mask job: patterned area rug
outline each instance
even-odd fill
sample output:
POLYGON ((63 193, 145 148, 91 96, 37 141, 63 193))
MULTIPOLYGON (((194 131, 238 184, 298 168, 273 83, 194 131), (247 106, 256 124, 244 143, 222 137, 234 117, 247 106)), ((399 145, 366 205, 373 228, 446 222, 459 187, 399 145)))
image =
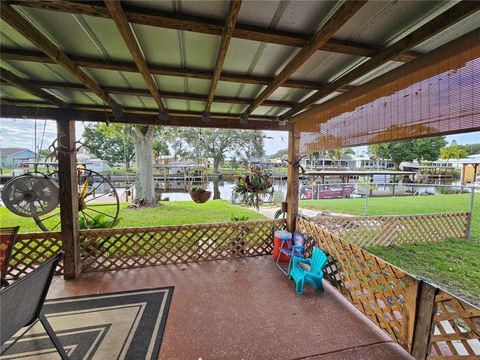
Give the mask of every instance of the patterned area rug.
MULTIPOLYGON (((43 309, 49 321, 63 345, 71 360, 96 359, 100 360, 117 359, 133 360, 158 359, 161 344, 174 287, 165 288, 149 289, 96 295, 56 299, 45 302, 43 309)), ((60 358, 55 348, 48 337, 41 324, 37 322, 30 327, 23 329, 2 346, 0 360, 7 360, 20 359, 25 360, 47 360, 60 358)))

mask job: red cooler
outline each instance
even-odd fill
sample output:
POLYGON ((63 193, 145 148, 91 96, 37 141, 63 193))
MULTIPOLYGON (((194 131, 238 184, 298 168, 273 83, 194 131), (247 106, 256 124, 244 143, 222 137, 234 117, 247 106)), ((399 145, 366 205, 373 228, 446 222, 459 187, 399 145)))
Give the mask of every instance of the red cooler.
POLYGON ((279 231, 275 231, 274 238, 274 256, 275 260, 286 262, 290 261, 290 257, 282 253, 280 253, 280 247, 282 247, 282 242, 284 248, 288 248, 291 246, 292 242, 292 236, 290 232, 283 230, 277 230, 279 231), (280 259, 279 257, 280 254, 280 259))

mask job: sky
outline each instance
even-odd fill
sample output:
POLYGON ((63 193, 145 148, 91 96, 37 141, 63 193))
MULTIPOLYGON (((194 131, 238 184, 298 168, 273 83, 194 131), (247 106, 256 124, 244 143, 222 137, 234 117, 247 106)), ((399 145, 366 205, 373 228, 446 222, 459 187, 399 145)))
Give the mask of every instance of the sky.
MULTIPOLYGON (((10 119, 0 118, 0 148, 9 147, 14 147, 27 148, 33 150, 35 146, 35 120, 17 119, 10 119)), ((36 125, 37 139, 36 144, 39 149, 43 136, 43 142, 42 149, 48 148, 56 136, 56 125, 55 121, 51 121, 37 120, 36 125)), ((265 143, 265 150, 267 155, 272 154, 281 149, 287 148, 288 144, 288 132, 284 131, 264 131, 266 136, 265 143)), ((472 133, 450 135, 446 137, 449 144, 453 139, 459 144, 463 144, 480 143, 480 132, 470 132, 472 133)), ((77 138, 79 138, 85 124, 81 122, 76 122, 77 134, 77 138)), ((354 148, 359 155, 368 149, 365 145, 360 147, 354 148)))

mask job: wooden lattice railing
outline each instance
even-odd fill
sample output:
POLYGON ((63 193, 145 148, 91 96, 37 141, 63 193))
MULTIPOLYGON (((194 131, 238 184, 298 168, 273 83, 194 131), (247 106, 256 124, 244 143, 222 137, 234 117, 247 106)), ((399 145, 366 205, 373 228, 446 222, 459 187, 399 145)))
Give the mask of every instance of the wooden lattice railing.
MULTIPOLYGON (((271 254, 273 247, 273 232, 286 226, 285 220, 261 220, 224 223, 156 227, 85 230, 80 231, 81 258, 83 271, 87 272, 91 271, 110 270, 154 265, 171 264, 264 255, 271 254)), ((8 279, 14 279, 20 277, 59 252, 62 247, 60 232, 18 234, 16 245, 9 262, 8 279)), ((63 266, 61 262, 56 272, 63 273, 63 266)))
POLYGON ((297 222, 297 229, 307 235, 308 249, 315 245, 320 247, 328 256, 328 262, 326 268, 326 274, 329 281, 353 304, 381 328, 387 332, 394 340, 407 347, 409 342, 406 332, 407 326, 404 314, 408 311, 405 308, 405 296, 408 286, 417 287, 416 280, 405 272, 355 245, 343 240, 334 234, 329 232, 314 222, 299 218, 297 222))
POLYGON ((439 290, 435 297, 436 310, 434 315, 432 329, 433 333, 430 340, 431 347, 430 348, 428 359, 480 359, 480 310, 472 305, 454 296, 443 290, 439 290))
POLYGON ((313 246, 318 246, 328 254, 328 262, 325 268, 326 279, 335 287, 354 305, 417 359, 480 359, 480 309, 430 284, 415 278, 403 271, 352 243, 347 241, 328 231, 310 219, 298 218, 296 223, 297 229, 306 235, 306 252, 308 256, 313 246))
MULTIPOLYGON (((15 245, 10 258, 6 279, 14 279, 26 274, 36 267, 57 254, 62 249, 61 232, 42 232, 40 233, 17 234, 15 245)), ((63 261, 60 261, 56 270, 59 274, 63 272, 63 261)))
POLYGON ((87 230, 81 232, 82 266, 84 272, 180 263, 195 262, 209 260, 235 258, 270 254, 273 249, 273 235, 275 230, 285 227, 285 220, 263 220, 261 221, 253 221, 207 224, 138 228, 87 230))
POLYGON ((447 213, 412 215, 363 216, 341 216, 319 215, 311 219, 322 228, 340 237, 345 240, 363 247, 376 246, 386 246, 413 243, 440 242, 452 238, 465 239, 468 234, 468 225, 470 213, 466 212, 454 212, 447 213))

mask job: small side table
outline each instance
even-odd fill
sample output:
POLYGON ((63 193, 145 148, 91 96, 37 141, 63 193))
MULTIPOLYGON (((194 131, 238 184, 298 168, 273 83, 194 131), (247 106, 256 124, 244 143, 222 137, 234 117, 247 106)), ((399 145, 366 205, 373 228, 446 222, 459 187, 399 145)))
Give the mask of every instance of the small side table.
POLYGON ((281 242, 279 247, 277 251, 274 251, 274 254, 277 253, 275 264, 287 277, 289 275, 289 271, 284 270, 280 263, 280 259, 284 256, 288 256, 289 257, 289 261, 291 260, 288 254, 290 251, 291 243, 292 239, 292 235, 290 232, 284 231, 279 231, 275 232, 275 240, 281 242))

